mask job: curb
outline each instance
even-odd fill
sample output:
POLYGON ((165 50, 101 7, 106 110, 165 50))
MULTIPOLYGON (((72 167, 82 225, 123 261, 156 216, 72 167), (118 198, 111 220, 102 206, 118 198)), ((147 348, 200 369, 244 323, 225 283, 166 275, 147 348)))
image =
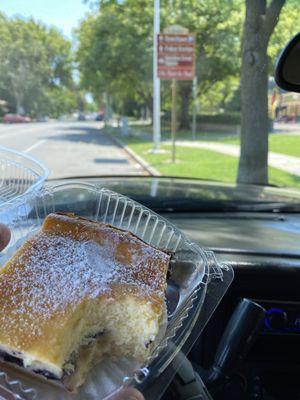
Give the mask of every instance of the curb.
POLYGON ((161 176, 161 173, 153 167, 146 161, 143 158, 138 155, 131 149, 120 139, 112 135, 108 132, 106 130, 105 134, 111 138, 111 140, 121 147, 139 164, 152 176, 161 176))

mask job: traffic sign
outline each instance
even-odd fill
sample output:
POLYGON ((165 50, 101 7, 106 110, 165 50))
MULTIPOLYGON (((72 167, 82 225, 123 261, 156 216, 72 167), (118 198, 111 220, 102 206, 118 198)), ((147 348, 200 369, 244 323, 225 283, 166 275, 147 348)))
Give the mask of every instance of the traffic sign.
POLYGON ((157 71, 159 79, 193 80, 195 76, 195 37, 193 34, 183 33, 162 33, 158 34, 157 51, 157 71))

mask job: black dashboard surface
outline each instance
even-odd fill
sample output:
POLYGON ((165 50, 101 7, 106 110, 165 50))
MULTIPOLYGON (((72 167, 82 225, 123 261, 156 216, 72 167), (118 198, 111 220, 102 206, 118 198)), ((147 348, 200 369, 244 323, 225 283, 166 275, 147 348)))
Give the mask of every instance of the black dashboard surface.
POLYGON ((218 260, 231 265, 235 271, 235 278, 229 290, 231 298, 248 297, 254 299, 271 299, 300 302, 300 214, 246 213, 223 213, 169 213, 164 216, 184 232, 192 241, 205 248, 213 249, 218 260))
MULTIPOLYGON (((260 303, 269 312, 271 308, 276 307, 289 314, 289 308, 293 309, 294 316, 300 318, 300 214, 246 213, 223 213, 216 213, 181 214, 171 213, 164 216, 184 231, 187 236, 202 247, 214 249, 219 260, 231 264, 235 271, 235 277, 231 285, 190 354, 189 359, 207 369, 212 364, 214 355, 224 329, 239 300, 245 297, 260 303)), ((259 376, 266 394, 264 398, 280 400, 300 398, 299 390, 295 382, 299 379, 300 335, 298 330, 287 335, 285 331, 261 332, 249 354, 245 362, 244 367, 253 374, 259 376)))
POLYGON ((242 253, 246 252, 258 254, 273 254, 279 256, 295 257, 300 259, 300 214, 252 213, 207 213, 203 212, 201 213, 169 213, 164 216, 168 219, 184 232, 188 237, 201 246, 220 250, 224 249, 242 253))
MULTIPOLYGON (((123 178, 117 177, 85 178, 87 182, 99 188, 106 188, 122 194, 137 201, 164 216, 185 232, 187 236, 202 247, 208 247, 213 249, 218 253, 236 254, 269 255, 276 257, 292 258, 300 262, 300 212, 287 213, 269 212, 280 209, 280 204, 290 205, 295 212, 294 206, 298 204, 300 209, 300 193, 272 187, 259 187, 248 185, 228 185, 215 182, 174 178, 140 177, 123 178)), ((64 189, 55 200, 65 208, 65 204, 76 203, 76 208, 80 202, 83 208, 88 207, 89 201, 93 201, 93 190, 77 191, 76 185, 83 182, 75 180, 75 187, 73 181, 63 180, 48 182, 49 187, 65 185, 64 189)))

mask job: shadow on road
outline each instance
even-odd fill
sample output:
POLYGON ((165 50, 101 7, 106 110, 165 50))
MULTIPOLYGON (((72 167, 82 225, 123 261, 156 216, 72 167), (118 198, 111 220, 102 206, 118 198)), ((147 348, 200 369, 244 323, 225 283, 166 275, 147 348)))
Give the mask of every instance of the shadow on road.
POLYGON ((77 127, 79 126, 70 126, 68 127, 63 127, 59 129, 62 131, 66 131, 66 133, 62 133, 54 136, 47 137, 47 140, 52 140, 57 141, 61 140, 63 141, 76 142, 89 143, 98 144, 104 146, 110 146, 114 144, 105 134, 98 129, 85 126, 77 127))
POLYGON ((93 160, 95 161, 93 162, 98 163, 107 163, 124 164, 128 164, 130 163, 126 160, 117 158, 97 158, 93 160))

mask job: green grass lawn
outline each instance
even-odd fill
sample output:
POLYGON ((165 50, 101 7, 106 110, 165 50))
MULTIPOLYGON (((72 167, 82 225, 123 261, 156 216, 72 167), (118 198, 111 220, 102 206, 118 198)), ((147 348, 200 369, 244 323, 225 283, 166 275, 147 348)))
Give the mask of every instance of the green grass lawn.
POLYGON ((295 135, 284 135, 273 134, 269 136, 270 150, 274 152, 285 154, 293 156, 300 157, 300 134, 299 136, 295 135))
MULTIPOLYGON (((170 146, 166 145, 161 146, 164 153, 155 154, 151 153, 152 143, 148 140, 137 137, 129 137, 124 140, 130 148, 136 152, 140 156, 147 161, 163 175, 183 177, 189 177, 216 180, 226 182, 235 182, 237 173, 238 159, 234 157, 211 151, 202 149, 196 149, 177 146, 176 159, 175 164, 171 163, 171 157, 170 146)), ((269 167, 269 183, 280 186, 300 187, 300 177, 284 172, 275 168, 269 167)), ((117 134, 116 129, 111 133, 117 134)))
MULTIPOLYGON (((270 151, 284 154, 293 156, 300 157, 300 136, 295 135, 281 134, 269 134, 269 149, 270 151)), ((196 140, 205 141, 219 142, 227 144, 234 144, 238 145, 240 142, 239 138, 235 135, 228 134, 212 133, 204 132, 202 133, 197 133, 196 140)), ((142 131, 150 135, 152 134, 152 126, 138 126, 132 127, 133 131, 137 132, 142 131)), ((180 140, 191 140, 191 132, 183 131, 179 131, 176 137, 180 140)), ((170 139, 170 131, 162 129, 162 134, 163 138, 170 139)))
MULTIPOLYGON (((269 150, 273 152, 284 154, 297 157, 300 157, 300 135, 276 134, 269 134, 269 150)), ((239 144, 239 138, 230 137, 226 137, 222 138, 219 137, 212 140, 213 141, 220 142, 228 144, 239 144)), ((208 140, 211 141, 211 139, 208 140)))

